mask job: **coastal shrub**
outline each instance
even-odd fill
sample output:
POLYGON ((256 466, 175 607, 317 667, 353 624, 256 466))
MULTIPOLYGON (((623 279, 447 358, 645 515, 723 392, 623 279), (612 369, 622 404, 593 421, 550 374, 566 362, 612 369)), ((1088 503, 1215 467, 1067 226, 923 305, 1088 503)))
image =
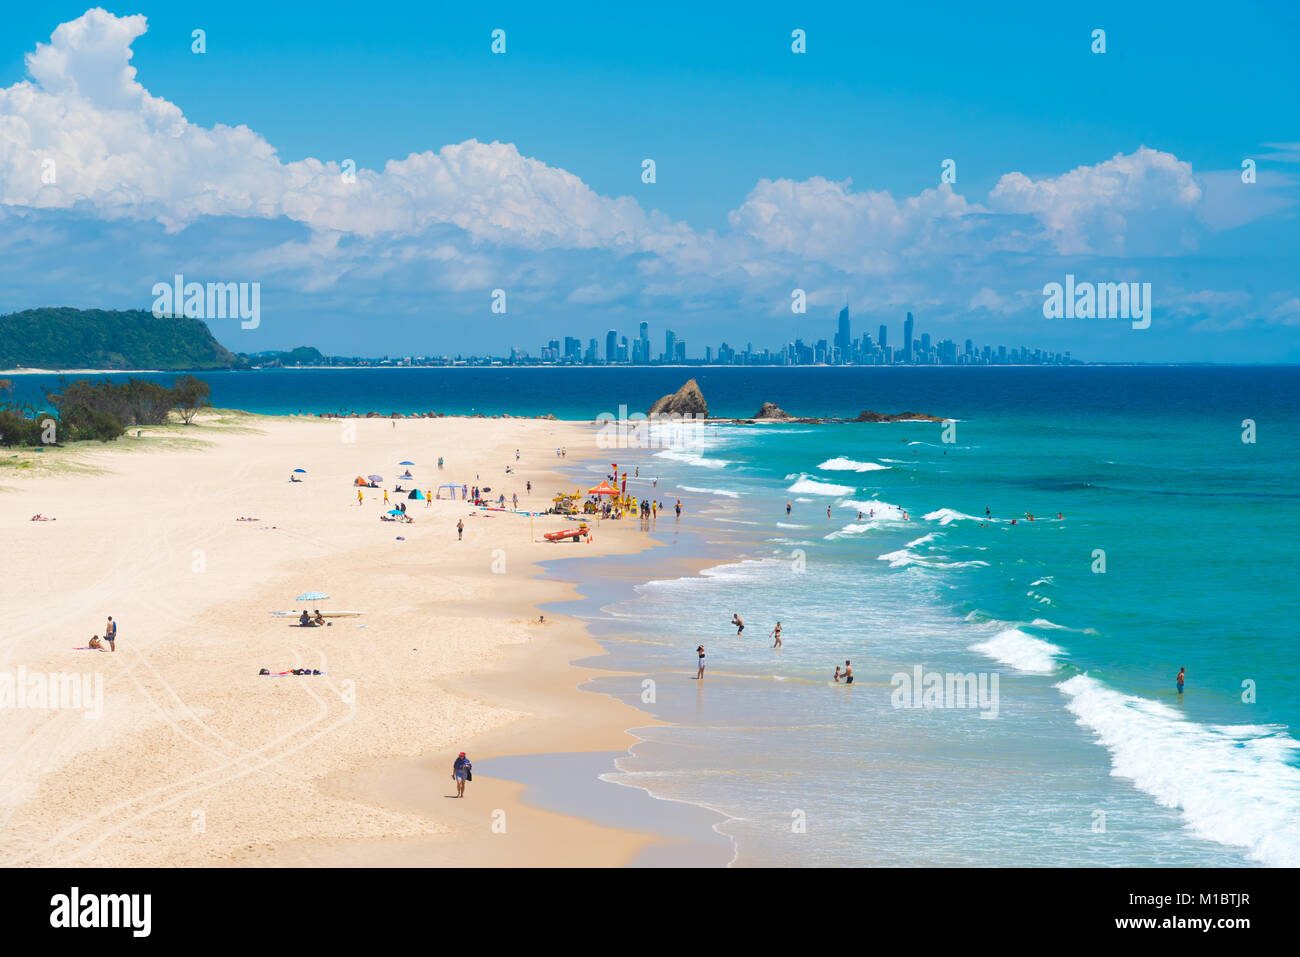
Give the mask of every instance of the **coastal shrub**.
POLYGON ((124 434, 125 428, 122 422, 109 413, 96 409, 80 410, 72 421, 61 420, 61 425, 66 431, 64 437, 74 441, 98 440, 104 442, 115 440, 124 434))
POLYGON ((35 446, 41 444, 42 432, 39 419, 27 417, 11 409, 0 410, 0 446, 10 447, 17 446, 35 446))
POLYGON ((210 384, 191 375, 185 375, 177 378, 173 383, 172 390, 173 396, 172 400, 179 413, 184 424, 189 425, 200 409, 212 406, 209 400, 210 384))

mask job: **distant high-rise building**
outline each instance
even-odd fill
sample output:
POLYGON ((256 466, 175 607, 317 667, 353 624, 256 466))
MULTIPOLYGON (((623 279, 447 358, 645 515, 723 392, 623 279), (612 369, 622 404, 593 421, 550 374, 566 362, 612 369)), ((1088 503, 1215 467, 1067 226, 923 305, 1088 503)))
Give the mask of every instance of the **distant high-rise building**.
POLYGON ((606 335, 605 354, 606 362, 611 363, 617 360, 617 346, 618 338, 617 331, 610 329, 606 335))
POLYGON ((580 362, 582 357, 582 347, 581 340, 576 337, 566 336, 564 340, 564 356, 566 360, 570 360, 576 362, 580 362))
POLYGON ((932 350, 932 344, 931 335, 928 333, 924 333, 921 337, 921 353, 923 358, 928 357, 932 350))
POLYGON ((674 340, 674 352, 673 359, 679 362, 685 362, 686 358, 686 341, 681 339, 674 340))
POLYGON ((913 340, 914 320, 911 312, 907 312, 904 327, 904 340, 903 345, 904 351, 903 362, 911 362, 914 360, 913 347, 913 340))
POLYGON ((834 340, 834 345, 839 353, 838 361, 843 362, 848 361, 851 354, 851 341, 849 311, 847 304, 839 313, 837 330, 834 340))
POLYGON ((888 346, 887 337, 887 327, 885 324, 881 324, 879 328, 879 336, 878 345, 883 350, 888 346))
POLYGON ((598 344, 596 338, 590 338, 585 357, 585 362, 589 364, 595 364, 597 361, 597 354, 598 344))
POLYGON ((676 340, 675 334, 670 328, 665 333, 665 342, 664 361, 670 363, 674 361, 676 354, 675 344, 676 340))

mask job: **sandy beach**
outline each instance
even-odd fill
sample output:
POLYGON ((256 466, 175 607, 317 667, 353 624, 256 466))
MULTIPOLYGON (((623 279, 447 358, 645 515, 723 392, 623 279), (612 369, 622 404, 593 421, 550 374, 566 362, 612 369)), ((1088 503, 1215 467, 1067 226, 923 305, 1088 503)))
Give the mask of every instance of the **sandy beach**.
POLYGON ((575 487, 556 473, 556 447, 568 447, 567 464, 597 452, 591 425, 523 419, 331 420, 219 414, 186 428, 147 429, 107 445, 24 454, 0 470, 0 523, 6 530, 0 568, 5 593, 0 672, 34 681, 73 673, 87 694, 79 707, 5 707, 0 727, 0 860, 7 865, 623 865, 655 841, 654 836, 538 809, 521 800, 522 785, 476 773, 465 800, 455 800, 449 765, 460 750, 472 757, 623 750, 635 740, 624 729, 648 724, 646 716, 608 697, 576 690, 592 670, 569 663, 601 651, 578 623, 537 609, 573 595, 573 585, 538 578, 537 561, 579 554, 591 560, 648 546, 634 521, 605 522, 589 544, 548 543, 540 535, 574 522, 477 509, 459 501, 405 501, 414 524, 383 523, 383 490, 366 488, 359 506, 353 477, 380 473, 392 499, 399 461, 415 461, 406 489, 461 482, 520 496, 520 507, 543 510, 557 490, 575 487), (302 628, 274 612, 300 612, 306 604, 325 612, 360 611, 324 627, 302 628), (120 625, 116 652, 81 650, 111 615, 120 625), (321 676, 260 677, 261 670, 319 669, 321 676), (304 603, 294 598, 312 589, 331 597, 304 603), (294 468, 306 469, 304 482, 288 482, 294 468))

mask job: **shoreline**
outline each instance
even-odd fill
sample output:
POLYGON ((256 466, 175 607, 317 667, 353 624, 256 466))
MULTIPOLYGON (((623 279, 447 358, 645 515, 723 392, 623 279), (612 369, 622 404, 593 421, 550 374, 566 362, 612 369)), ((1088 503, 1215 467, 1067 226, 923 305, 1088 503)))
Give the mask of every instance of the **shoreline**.
MULTIPOLYGON (((167 512, 161 533, 120 532, 132 542, 90 556, 90 568, 67 568, 74 594, 54 615, 19 611, 2 652, 11 663, 21 641, 25 662, 55 670, 85 664, 104 675, 112 721, 70 723, 74 715, 32 716, 9 729, 10 777, 35 739, 77 738, 27 781, 9 780, 0 857, 12 864, 256 864, 317 863, 606 866, 628 864, 663 837, 539 809, 524 799, 525 786, 479 774, 464 803, 444 801, 434 757, 466 750, 480 762, 521 755, 624 751, 638 740, 627 729, 655 723, 642 711, 578 687, 604 670, 588 661, 605 653, 583 624, 561 615, 535 626, 538 607, 573 600, 576 586, 548 579, 540 563, 554 557, 579 557, 546 542, 518 543, 523 518, 438 502, 412 509, 415 525, 381 527, 369 547, 351 540, 369 507, 331 514, 348 529, 312 529, 316 540, 292 525, 311 511, 258 528, 234 526, 240 495, 223 494, 220 481, 199 480, 197 510, 167 512), (367 657, 345 647, 331 651, 326 676, 245 683, 233 693, 211 685, 255 674, 257 666, 315 666, 316 636, 266 618, 265 607, 306 586, 278 582, 328 578, 335 565, 356 567, 344 606, 367 609, 360 626, 341 619, 321 640, 358 636, 373 646, 396 699, 363 713, 367 657), (421 607, 396 607, 424 578, 383 560, 394 527, 419 548, 428 537, 426 513, 448 526, 459 513, 482 547, 503 546, 505 582, 485 565, 475 573, 445 567, 446 548, 430 563, 439 595, 421 607), (239 593, 237 611, 187 582, 190 546, 217 538, 268 543, 295 532, 299 541, 271 556, 240 554, 256 587, 226 569, 219 584, 239 593), (386 608, 399 612, 413 634, 425 623, 442 639, 464 632, 450 658, 407 679, 396 662, 402 644, 418 654, 422 641, 375 631, 386 608), (328 713, 325 731, 339 753, 320 754, 312 739, 295 748, 262 743, 285 709, 301 708, 298 690, 308 693, 318 717, 286 735, 293 741, 328 713), (122 610, 124 640, 113 655, 70 653, 67 631, 93 629, 101 607, 122 610), (170 550, 182 566, 151 569, 175 580, 164 608, 131 602, 144 555, 170 550), (421 709, 407 702, 418 687, 438 698, 437 719, 461 729, 421 733, 421 709), (243 811, 216 828, 217 808, 193 810, 193 794, 215 791, 243 811), (350 716, 322 693, 352 680, 357 690, 350 716), (208 818, 220 839, 196 840, 187 828, 190 812, 208 818), (238 620, 209 641, 193 624, 223 615, 238 620), (292 636, 291 660, 272 660, 264 641, 292 636), (371 561, 407 588, 361 580, 371 561), (150 618, 190 639, 143 634, 150 618), (77 589, 80 571, 115 573, 77 589), (510 821, 505 835, 493 831, 489 810, 510 821), (181 752, 203 752, 204 761, 180 760, 181 752), (164 753, 186 774, 167 773, 164 753), (151 799, 131 793, 138 778, 151 799), (105 800, 115 813, 92 813, 105 800), (78 796, 98 795, 85 809, 78 796)), ((53 549, 35 537, 27 556, 42 565, 85 538, 84 522, 120 504, 137 515, 149 513, 147 483, 232 464, 235 489, 273 475, 258 516, 293 492, 309 496, 328 483, 331 506, 347 507, 349 492, 311 463, 305 487, 289 489, 280 464, 253 463, 247 449, 261 445, 261 458, 335 451, 338 440, 327 421, 295 416, 252 416, 235 429, 203 428, 190 435, 216 448, 155 450, 137 458, 112 447, 68 450, 78 471, 94 468, 101 474, 16 474, 0 504, 0 516, 46 538, 72 533, 53 549), (33 510, 63 521, 25 524, 33 510)), ((575 446, 572 464, 589 460, 590 424, 549 420, 406 420, 399 426, 361 422, 362 442, 414 443, 412 433, 491 433, 489 447, 473 455, 499 467, 513 445, 528 445, 528 462, 541 461, 553 443, 575 446)), ((656 547, 636 538, 637 523, 599 525, 584 560, 656 547)), ((546 465, 529 469, 536 490, 573 484, 546 465)), ((462 440, 443 434, 441 445, 461 452, 462 440)), ((23 582, 16 560, 5 571, 23 582)), ((212 542, 210 562, 225 548, 212 542)), ((357 468, 334 467, 342 478, 357 468)))

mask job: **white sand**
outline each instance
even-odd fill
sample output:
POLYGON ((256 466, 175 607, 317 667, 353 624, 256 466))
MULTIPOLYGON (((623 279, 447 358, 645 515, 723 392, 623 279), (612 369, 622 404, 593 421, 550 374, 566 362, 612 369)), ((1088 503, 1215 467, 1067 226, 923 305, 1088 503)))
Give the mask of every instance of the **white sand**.
POLYGON ((149 436, 44 456, 53 469, 0 469, 1 673, 83 673, 103 683, 102 717, 87 720, 82 709, 0 709, 0 863, 8 865, 152 865, 246 863, 508 863, 617 864, 629 860, 650 839, 525 807, 516 785, 476 778, 465 801, 448 800, 450 760, 470 742, 490 740, 495 753, 595 750, 626 747, 622 728, 648 723, 638 711, 574 688, 589 673, 566 662, 598 650, 571 621, 538 626, 534 603, 563 596, 567 586, 531 578, 537 559, 642 548, 634 522, 606 523, 592 544, 546 544, 540 534, 573 522, 539 517, 533 543, 527 517, 476 511, 463 503, 406 501, 414 525, 380 522, 382 492, 368 488, 359 507, 351 479, 378 471, 390 491, 407 458, 422 490, 450 481, 487 485, 540 510, 564 483, 550 473, 559 444, 575 456, 596 451, 591 427, 537 419, 327 420, 249 417, 239 426, 206 424, 165 434, 203 437, 203 448, 149 436), (365 611, 323 628, 298 628, 268 612, 304 607, 365 611), (116 653, 77 651, 111 614, 121 625, 116 653), (318 668, 325 676, 259 677, 261 669, 318 668), (419 768, 428 780, 392 785, 394 767, 419 768), (523 454, 518 477, 502 474, 518 446, 523 454), (496 810, 510 817, 505 836, 490 828, 496 810), (330 599, 297 603, 296 594, 324 590, 330 599), (308 469, 305 483, 287 482, 294 467, 308 469), (465 541, 456 542, 456 519, 465 520, 465 541), (38 511, 58 521, 29 522, 38 511))

